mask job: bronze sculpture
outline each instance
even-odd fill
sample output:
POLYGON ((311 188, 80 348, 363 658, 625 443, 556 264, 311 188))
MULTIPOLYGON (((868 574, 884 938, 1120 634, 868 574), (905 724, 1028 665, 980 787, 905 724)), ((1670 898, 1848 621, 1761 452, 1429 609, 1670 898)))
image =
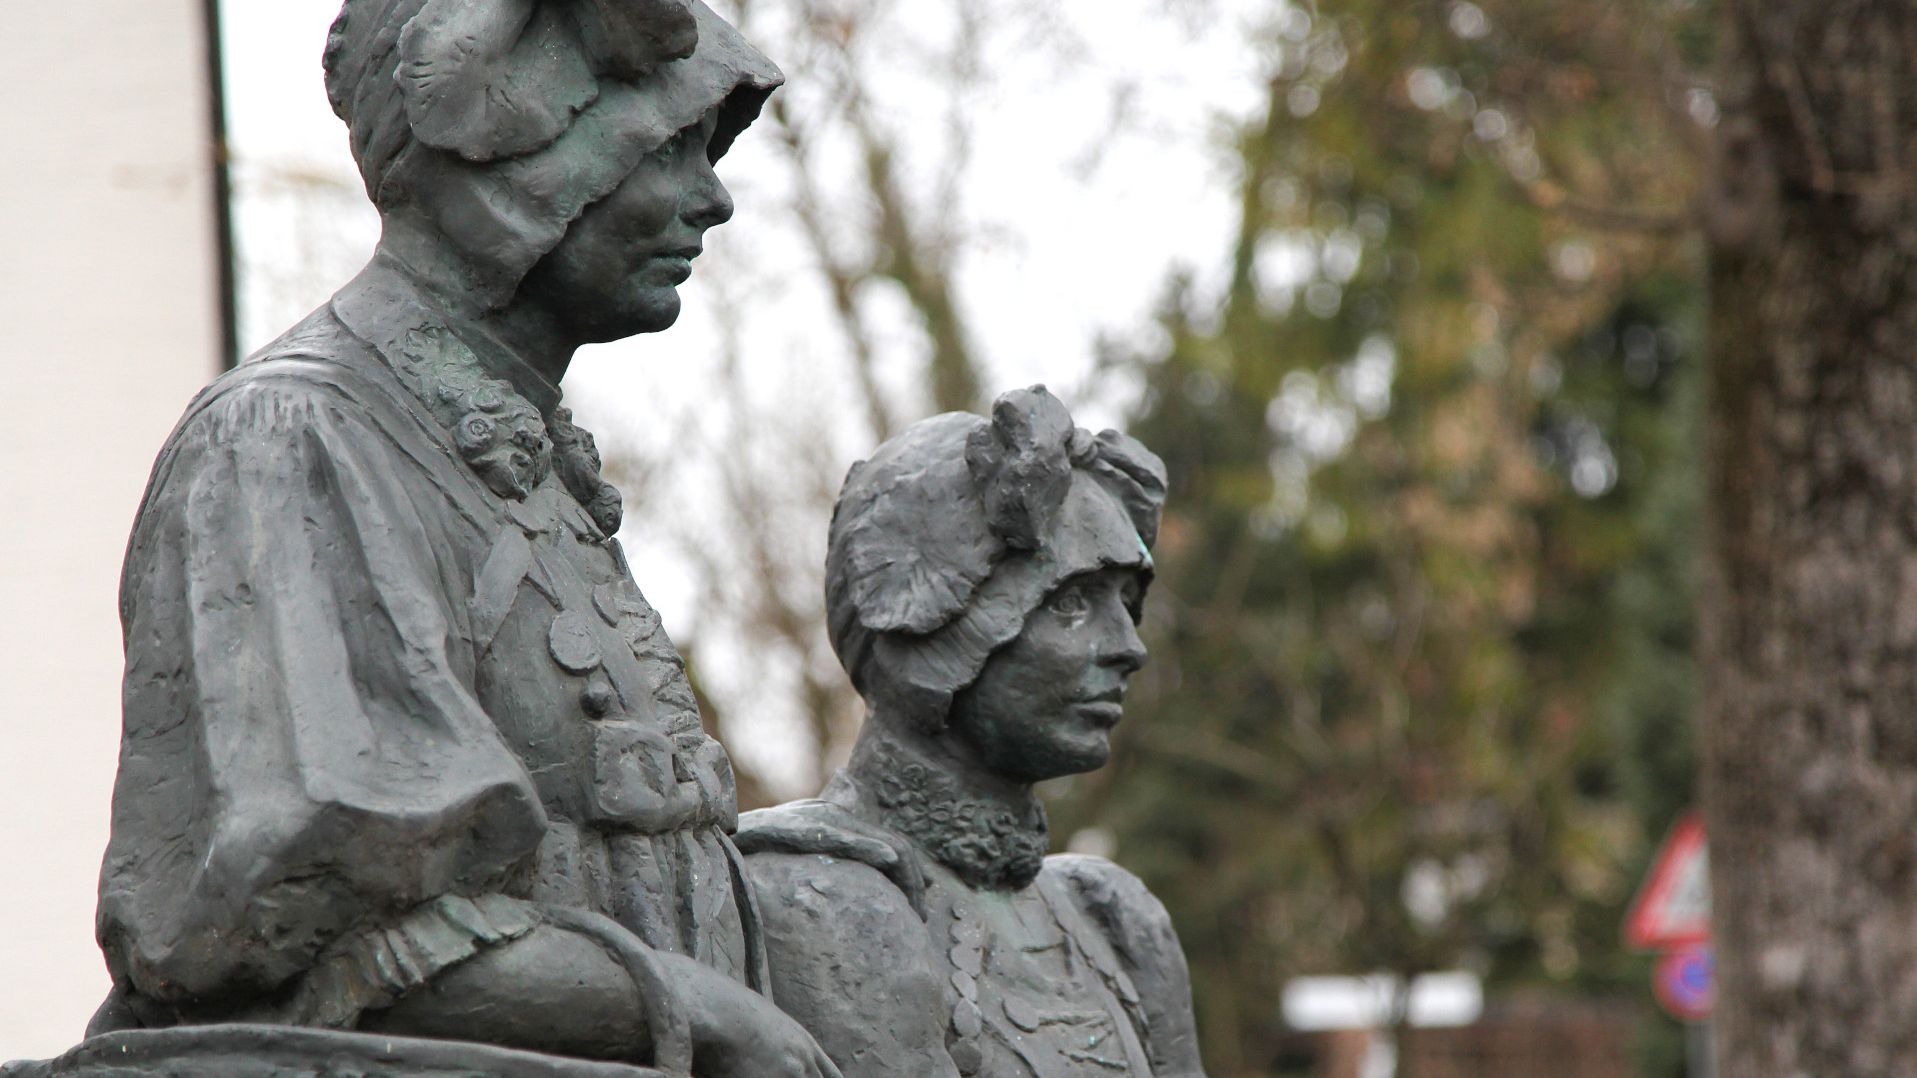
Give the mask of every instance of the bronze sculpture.
POLYGON ((1001 397, 991 419, 951 414, 917 424, 852 471, 834 517, 827 578, 833 642, 872 713, 852 763, 822 797, 739 819, 729 759, 704 730, 683 665, 614 539, 623 507, 557 389, 578 346, 668 328, 703 235, 733 213, 713 166, 781 81, 777 69, 699 0, 346 0, 325 49, 326 83, 384 227, 374 260, 328 303, 196 397, 159 456, 129 545, 120 596, 126 647, 123 739, 97 927, 115 986, 78 1047, 57 1060, 0 1066, 3 1078, 318 1075, 701 1078, 1200 1075, 1186 969, 1166 912, 1133 876, 1098 858, 1054 857, 1033 782, 1102 766, 1129 676, 1146 657, 1135 631, 1165 487, 1160 462, 1128 437, 1083 432, 1040 386, 1001 397))
POLYGON ((1186 966, 1166 911, 1132 875, 1099 857, 1045 856, 1050 838, 1032 783, 1103 766, 1128 677, 1146 658, 1136 631, 1165 487, 1161 462, 1130 437, 1077 430, 1062 405, 1040 386, 1000 397, 989 420, 958 412, 916 423, 851 470, 834 514, 827 563, 827 599, 833 645, 869 708, 852 760, 817 799, 747 815, 739 833, 767 926, 775 999, 805 1024, 848 1076, 1048 1078, 1083 1075, 1201 1076, 1186 966))
POLYGON ((829 1075, 834 1067, 797 1025, 767 1002, 764 946, 730 832, 737 804, 727 756, 704 732, 680 661, 612 539, 622 512, 590 438, 561 406, 557 387, 576 347, 669 327, 703 233, 733 212, 712 166, 781 80, 776 68, 698 0, 347 0, 326 46, 326 84, 384 225, 377 256, 333 300, 196 398, 159 457, 128 551, 121 598, 127 653, 122 754, 97 924, 115 986, 80 1048, 53 1063, 13 1064, 8 1074, 520 1074, 829 1075))

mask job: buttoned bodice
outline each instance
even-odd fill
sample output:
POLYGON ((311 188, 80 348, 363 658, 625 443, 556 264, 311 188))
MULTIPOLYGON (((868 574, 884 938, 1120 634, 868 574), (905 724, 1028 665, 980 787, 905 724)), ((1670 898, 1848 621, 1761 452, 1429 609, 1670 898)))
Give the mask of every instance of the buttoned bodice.
POLYGON ((723 748, 704 733, 682 661, 630 573, 617 540, 606 537, 557 481, 549 480, 523 501, 506 501, 499 530, 477 565, 470 604, 479 699, 529 773, 550 821, 524 896, 607 913, 652 944, 714 961, 735 974, 743 973, 742 933, 727 832, 737 819, 733 777, 723 748))
POLYGON ((944 988, 951 1015, 947 1047, 961 1075, 1049 1078, 1153 1074, 1140 1038, 1139 998, 1106 941, 1059 886, 1057 878, 1043 873, 1033 885, 1013 892, 973 889, 934 861, 927 866, 927 929, 949 967, 944 988))

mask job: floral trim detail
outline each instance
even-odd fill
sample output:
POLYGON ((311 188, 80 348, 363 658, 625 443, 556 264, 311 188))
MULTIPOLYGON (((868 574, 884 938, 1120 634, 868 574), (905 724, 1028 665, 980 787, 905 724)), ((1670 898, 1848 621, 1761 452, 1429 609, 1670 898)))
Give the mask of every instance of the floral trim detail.
POLYGON ((1000 802, 968 795, 956 778, 936 766, 920 762, 890 742, 880 742, 870 763, 860 768, 860 777, 883 812, 883 822, 908 838, 974 888, 1015 891, 1031 884, 1038 876, 1050 846, 1048 819, 1041 803, 1031 796, 1022 812, 1015 812, 1000 802))
POLYGON ((434 325, 410 329, 398 342, 396 372, 409 390, 453 436, 454 442, 464 460, 496 495, 524 500, 551 471, 551 445, 544 422, 537 409, 517 394, 506 380, 488 377, 473 352, 447 331, 434 325))
POLYGON ((610 536, 618 531, 623 515, 623 500, 618 490, 600 476, 602 460, 591 433, 573 423, 572 410, 561 407, 554 410, 549 429, 555 455, 554 463, 565 486, 571 491, 603 533, 610 536))
POLYGON ((570 409, 556 408, 549 423, 507 380, 489 376, 473 351, 444 328, 428 324, 408 330, 396 344, 394 371, 411 394, 449 431, 461 456, 488 488, 501 497, 523 501, 554 472, 605 535, 617 533, 622 519, 622 496, 599 475, 602 462, 591 434, 573 423, 570 409))

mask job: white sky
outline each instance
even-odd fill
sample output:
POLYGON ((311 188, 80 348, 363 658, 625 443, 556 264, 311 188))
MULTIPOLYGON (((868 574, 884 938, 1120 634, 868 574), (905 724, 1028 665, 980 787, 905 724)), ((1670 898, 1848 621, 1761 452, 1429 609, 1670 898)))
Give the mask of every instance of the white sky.
MULTIPOLYGON (((1249 13, 1274 6, 1267 0, 1055 0, 1056 17, 1082 40, 1072 59, 1014 51, 990 58, 1003 73, 972 106, 977 157, 961 196, 980 236, 960 265, 959 292, 978 329, 992 391, 1042 381, 1071 396, 1086 383, 1098 335, 1148 340, 1153 306, 1175 266, 1214 282, 1225 266, 1235 224, 1236 200, 1224 135, 1262 107, 1262 58, 1249 33, 1249 13), (1114 125, 1113 90, 1123 83, 1133 88, 1114 125)), ((251 274, 242 281, 242 346, 256 348, 325 299, 369 254, 377 224, 358 189, 342 126, 325 103, 318 57, 339 0, 228 0, 223 4, 229 128, 235 168, 237 245, 251 274)), ((670 333, 583 352, 566 383, 569 398, 609 455, 645 448, 665 416, 698 416, 719 346, 714 280, 744 283, 754 298, 737 330, 764 400, 830 410, 841 399, 812 382, 840 346, 808 277, 803 247, 779 210, 783 197, 768 146, 749 130, 720 168, 739 204, 684 290, 686 314, 670 333)), ((64 985, 34 1002, 34 1013, 10 1015, 6 1028, 37 1030, 30 1043, 0 1045, 0 1055, 55 1052, 71 1041, 106 989, 103 970, 96 984, 64 985)), ((632 507, 625 536, 643 586, 676 633, 690 623, 691 583, 645 532, 649 507, 632 507)), ((896 67, 879 69, 887 119, 901 131, 931 130, 935 105, 903 56, 896 67)), ((58 931, 74 968, 100 969, 99 954, 75 917, 49 918, 46 926, 12 925, 10 931, 58 931)), ((96 863, 83 858, 35 883, 91 909, 96 863)), ((908 332, 883 341, 894 376, 919 361, 908 332)), ((673 490, 672 512, 698 512, 695 463, 673 490)), ((1084 400, 1076 418, 1095 429, 1116 419, 1114 401, 1084 400)), ((756 762, 778 772, 779 739, 755 740, 756 762)), ((91 851, 104 848, 103 833, 73 839, 91 851)), ((761 39, 759 47, 780 61, 780 42, 761 39)), ((796 90, 807 73, 785 61, 796 90)))
MULTIPOLYGON (((1031 31, 1042 19, 997 23, 984 59, 991 76, 969 103, 975 159, 958 192, 972 236, 956 276, 960 298, 975 327, 989 392, 1043 381, 1073 402, 1078 422, 1096 429, 1114 423, 1122 400, 1087 392, 1096 339, 1149 340, 1154 307, 1175 267, 1220 285, 1237 219, 1230 134, 1263 104, 1262 56, 1250 19, 1271 14, 1271 0, 1057 0, 1048 11, 1050 35, 1031 31)), ((695 609, 695 579, 656 527, 661 501, 681 520, 704 520, 713 478, 699 448, 668 443, 672 431, 722 429, 744 438, 779 410, 821 414, 846 433, 836 450, 846 465, 866 450, 855 425, 828 418, 853 411, 845 347, 787 204, 786 172, 765 130, 748 130, 719 168, 739 204, 734 221, 716 231, 683 294, 686 312, 673 330, 582 352, 565 383, 568 399, 608 455, 673 462, 649 506, 632 506, 623 535, 644 588, 677 638, 716 619, 695 609), (754 400, 710 401, 721 336, 720 316, 741 340, 754 400), (720 309, 719 293, 750 300, 720 309)), ((270 4, 226 4, 229 122, 235 158, 244 347, 258 347, 319 303, 366 258, 378 231, 321 85, 317 57, 338 0, 277 0, 270 4)), ((734 751, 797 795, 814 779, 792 762, 810 758, 790 711, 792 672, 770 668, 742 643, 717 630, 700 634, 706 686, 748 730, 727 728, 734 751)), ((887 46, 866 72, 881 122, 900 133, 907 186, 929 191, 941 162, 943 97, 917 49, 936 49, 950 32, 942 20, 886 10, 864 33, 887 46)), ((924 358, 902 302, 879 294, 881 381, 911 387, 924 358)), ((795 111, 819 93, 776 40, 776 19, 759 46, 786 67, 795 111)), ((821 155, 824 182, 858 167, 855 148, 827 142, 821 155)))

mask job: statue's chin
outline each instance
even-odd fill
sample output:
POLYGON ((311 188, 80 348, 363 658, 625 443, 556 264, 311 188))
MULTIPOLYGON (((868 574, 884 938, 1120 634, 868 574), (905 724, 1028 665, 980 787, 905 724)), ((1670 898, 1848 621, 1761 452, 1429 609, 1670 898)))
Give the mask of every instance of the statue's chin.
POLYGON ((1106 730, 1088 730, 1054 738, 1045 746, 1027 746, 1021 751, 1008 751, 1002 754, 997 771, 1006 778, 1032 783, 1040 782, 1098 770, 1109 761, 1111 753, 1109 734, 1106 730))
POLYGON ((639 335, 664 331, 675 324, 681 312, 682 304, 675 287, 653 286, 639 291, 617 311, 587 321, 586 343, 604 344, 639 335))
POLYGON ((1078 754, 1069 770, 1061 771, 1057 777, 1094 771, 1103 767, 1109 762, 1111 751, 1108 735, 1101 733, 1096 736, 1096 745, 1087 747, 1078 754))

